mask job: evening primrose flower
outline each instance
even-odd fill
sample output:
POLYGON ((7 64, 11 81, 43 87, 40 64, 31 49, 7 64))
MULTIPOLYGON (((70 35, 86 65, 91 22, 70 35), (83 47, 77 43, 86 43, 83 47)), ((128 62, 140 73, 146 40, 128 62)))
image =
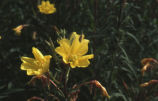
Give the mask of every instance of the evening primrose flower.
POLYGON ((32 50, 32 52, 35 58, 23 57, 21 57, 21 61, 23 62, 21 65, 21 70, 25 70, 27 71, 27 75, 38 75, 36 76, 41 75, 49 71, 50 58, 51 60, 52 56, 50 55, 43 56, 43 55, 37 48, 33 47, 32 50))
POLYGON ((61 45, 54 50, 58 53, 58 54, 62 56, 63 60, 66 64, 71 64, 69 65, 73 68, 78 67, 88 67, 89 63, 90 65, 89 59, 91 59, 95 56, 92 54, 88 55, 84 55, 88 52, 88 46, 89 40, 85 39, 84 40, 84 35, 82 34, 83 35, 79 35, 75 32, 73 32, 70 38, 70 40, 69 40, 65 38, 63 38, 57 42, 61 45))
POLYGON ((21 34, 21 30, 23 29, 23 25, 20 25, 12 29, 14 30, 16 35, 20 36, 21 34))
POLYGON ((38 6, 40 12, 44 14, 51 14, 57 11, 56 10, 56 9, 54 4, 52 4, 48 1, 41 1, 43 2, 39 5, 38 6))
POLYGON ((25 27, 30 26, 26 24, 22 24, 24 25, 20 25, 14 28, 13 27, 13 31, 15 31, 15 34, 18 36, 22 35, 21 34, 22 29, 25 27))

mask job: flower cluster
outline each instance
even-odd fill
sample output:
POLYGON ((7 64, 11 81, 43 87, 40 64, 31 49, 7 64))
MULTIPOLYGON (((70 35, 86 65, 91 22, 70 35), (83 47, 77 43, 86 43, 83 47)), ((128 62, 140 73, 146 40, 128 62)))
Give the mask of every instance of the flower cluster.
MULTIPOLYGON (((65 70, 66 70, 63 76, 64 76, 64 85, 60 87, 62 88, 61 90, 56 83, 57 82, 63 82, 56 80, 53 76, 49 71, 50 66, 50 62, 52 57, 51 55, 46 55, 44 56, 37 48, 33 47, 32 48, 32 52, 34 56, 34 58, 25 57, 21 57, 22 64, 21 65, 21 70, 25 70, 26 71, 28 76, 33 76, 29 83, 27 84, 31 84, 35 85, 35 81, 36 79, 40 79, 42 81, 43 87, 47 87, 50 88, 50 84, 54 85, 54 86, 58 91, 61 95, 63 97, 67 100, 68 99, 72 99, 70 100, 76 101, 78 94, 79 88, 77 88, 78 90, 76 90, 75 85, 74 88, 72 88, 75 92, 77 94, 75 94, 71 92, 67 92, 67 84, 69 77, 69 73, 71 68, 81 67, 84 68, 89 66, 90 64, 90 59, 94 58, 94 54, 88 54, 87 56, 88 51, 89 47, 88 49, 89 40, 87 39, 85 39, 85 35, 83 34, 80 35, 75 32, 73 32, 70 37, 69 39, 68 39, 64 37, 57 41, 59 45, 59 46, 55 48, 53 42, 51 43, 48 42, 48 44, 52 44, 53 54, 54 59, 58 60, 56 55, 60 55, 62 61, 64 61, 60 63, 64 63, 67 65, 59 65, 62 66, 66 66, 65 70), (62 91, 62 89, 66 90, 64 91, 62 91), (51 80, 52 78, 54 79, 52 80, 51 80)), ((55 5, 50 3, 48 0, 46 1, 42 0, 41 4, 39 5, 38 6, 39 11, 44 14, 52 14, 57 11, 56 10, 55 5)), ((84 84, 82 84, 78 86, 90 84, 90 86, 94 85, 102 91, 103 96, 107 96, 105 97, 110 98, 110 97, 106 89, 100 82, 96 80, 91 80, 93 81, 82 83, 84 84)), ((15 34, 20 36, 21 34, 22 29, 29 25, 20 25, 13 29, 15 32, 15 34)), ((33 99, 39 100, 43 100, 42 98, 38 97, 33 97, 27 100, 35 100, 33 99)))
MULTIPOLYGON (((63 38, 57 42, 61 45, 55 49, 56 52, 63 57, 63 59, 64 63, 69 64, 72 68, 79 67, 88 67, 89 63, 90 65, 89 59, 91 59, 95 56, 92 54, 88 55, 84 55, 88 52, 88 46, 89 40, 83 38, 86 37, 82 34, 83 35, 79 35, 75 32, 73 32, 69 40, 65 38, 63 38)), ((22 57, 21 59, 23 63, 22 62, 21 68, 22 70, 26 70, 27 71, 27 75, 41 75, 49 71, 49 67, 51 56, 49 55, 43 56, 43 55, 37 48, 33 47, 32 50, 33 56, 34 54, 35 59, 27 57, 22 57)))

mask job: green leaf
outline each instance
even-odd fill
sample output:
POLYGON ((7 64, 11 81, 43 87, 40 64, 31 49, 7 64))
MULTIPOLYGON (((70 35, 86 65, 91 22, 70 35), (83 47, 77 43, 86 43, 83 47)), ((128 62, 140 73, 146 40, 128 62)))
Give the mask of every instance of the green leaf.
POLYGON ((134 39, 137 44, 142 48, 142 46, 140 44, 139 40, 131 33, 127 32, 126 35, 127 35, 134 39))

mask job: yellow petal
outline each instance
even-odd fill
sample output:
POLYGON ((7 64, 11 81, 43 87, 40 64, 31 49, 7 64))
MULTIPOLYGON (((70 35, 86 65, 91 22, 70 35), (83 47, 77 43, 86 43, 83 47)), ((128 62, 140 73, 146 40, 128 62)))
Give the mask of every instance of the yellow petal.
POLYGON ((73 32, 70 38, 71 48, 71 54, 75 54, 78 49, 79 49, 80 43, 79 41, 80 35, 79 35, 75 32, 73 32))
POLYGON ((36 69, 38 70, 32 69, 27 69, 27 75, 42 75, 44 73, 42 69, 36 69))
POLYGON ((63 60, 65 64, 69 64, 69 63, 68 59, 69 60, 68 56, 64 55, 66 56, 63 56, 63 60))
POLYGON ((31 70, 27 70, 27 75, 36 75, 33 70, 29 69, 31 70))
POLYGON ((51 61, 49 60, 53 57, 51 55, 47 55, 43 57, 46 58, 44 59, 51 61))
POLYGON ((55 49, 56 52, 63 57, 67 56, 70 52, 70 41, 64 38, 65 39, 61 39, 58 43, 61 45, 55 49))
POLYGON ((81 56, 87 53, 88 51, 88 46, 89 40, 83 39, 80 43, 78 49, 76 53, 77 55, 81 56))
POLYGON ((42 69, 38 69, 37 71, 34 71, 35 75, 40 75, 44 73, 42 69))
POLYGON ((52 13, 56 12, 56 7, 55 9, 54 5, 51 5, 49 9, 48 14, 52 14, 52 13))
POLYGON ((27 64, 26 65, 22 64, 21 68, 22 70, 26 70, 27 71, 27 75, 41 75, 45 73, 46 72, 48 72, 48 68, 45 72, 43 68, 34 68, 37 66, 32 66, 32 67, 27 64))
POLYGON ((89 59, 95 58, 94 57, 94 55, 92 54, 90 55, 83 56, 78 59, 78 63, 77 66, 80 67, 88 67, 89 63, 90 65, 89 59))
POLYGON ((25 63, 26 62, 32 63, 35 62, 35 59, 27 57, 21 57, 21 61, 25 63))
POLYGON ((77 68, 75 67, 79 65, 75 62, 70 62, 71 69, 72 68, 77 68))
POLYGON ((84 40, 84 35, 82 34, 83 35, 79 35, 75 32, 73 32, 71 36, 70 41, 72 44, 71 49, 71 53, 74 54, 81 56, 87 53, 88 51, 88 46, 89 40, 85 39, 84 40))
POLYGON ((32 50, 32 52, 35 58, 36 59, 40 61, 40 60, 44 59, 44 56, 43 55, 37 48, 33 47, 32 50))
POLYGON ((22 63, 21 66, 22 71, 23 70, 32 69, 38 69, 38 66, 28 63, 22 63))
POLYGON ((45 65, 43 69, 44 72, 48 72, 49 70, 50 59, 53 57, 50 55, 46 55, 48 56, 44 56, 45 60, 45 64, 44 62, 45 65))
POLYGON ((44 1, 42 1, 41 5, 45 6, 46 4, 46 2, 44 1))
POLYGON ((46 6, 50 6, 50 2, 48 1, 45 2, 46 6))

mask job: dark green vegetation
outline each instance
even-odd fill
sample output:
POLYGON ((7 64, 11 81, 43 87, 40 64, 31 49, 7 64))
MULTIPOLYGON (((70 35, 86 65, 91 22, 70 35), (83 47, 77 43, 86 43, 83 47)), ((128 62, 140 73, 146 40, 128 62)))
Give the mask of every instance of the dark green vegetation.
MULTIPOLYGON (((27 76, 25 71, 21 71, 20 68, 21 63, 20 58, 22 56, 32 57, 32 46, 34 46, 41 50, 43 54, 51 54, 51 50, 45 42, 51 38, 55 45, 58 46, 56 41, 58 37, 54 28, 55 25, 60 30, 65 28, 67 38, 74 31, 85 34, 86 38, 90 40, 89 49, 89 53, 94 53, 95 58, 91 60, 91 65, 86 69, 78 68, 72 69, 70 73, 70 78, 67 85, 71 88, 73 85, 92 80, 97 80, 101 82, 103 86, 105 86, 111 97, 110 101, 157 101, 158 87, 156 84, 145 88, 140 88, 139 85, 144 82, 148 81, 152 79, 157 79, 157 71, 147 72, 143 78, 140 71, 141 67, 140 61, 146 57, 150 57, 158 59, 158 0, 54 0, 55 5, 57 12, 50 15, 45 15, 40 13, 37 8, 38 0, 0 0, 0 35, 3 37, 0 41, 0 101, 24 101, 33 96, 38 96, 44 98, 48 95, 45 91, 39 89, 40 85, 34 87, 27 84, 31 77, 27 76), (21 36, 16 36, 12 28, 22 24, 29 24, 29 27, 23 28, 21 36), (31 38, 34 32, 37 32, 36 39, 31 38), (129 88, 125 88, 124 82, 129 88)), ((101 96, 101 92, 96 88, 91 95, 87 86, 83 86, 80 90, 79 96, 77 101, 108 101, 108 99, 101 96)), ((52 58, 50 69, 55 73, 57 65, 52 58)), ((51 92, 56 94, 56 90, 54 88, 51 92)))

